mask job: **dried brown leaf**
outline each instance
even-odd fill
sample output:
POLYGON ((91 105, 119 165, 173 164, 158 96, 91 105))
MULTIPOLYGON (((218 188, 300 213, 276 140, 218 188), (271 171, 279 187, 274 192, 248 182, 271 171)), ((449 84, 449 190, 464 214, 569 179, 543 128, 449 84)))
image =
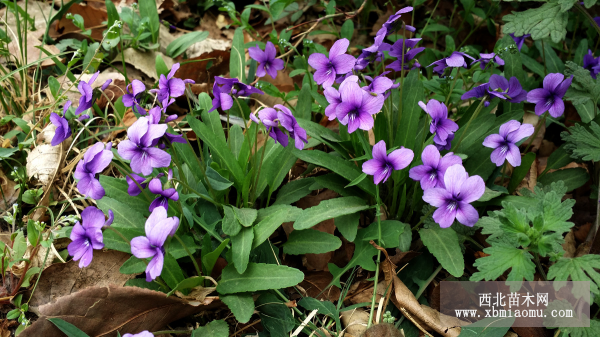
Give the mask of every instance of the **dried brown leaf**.
POLYGON ((47 317, 55 317, 60 318, 76 326, 90 336, 117 336, 117 330, 122 335, 126 333, 136 333, 143 330, 154 331, 160 330, 171 322, 196 313, 216 307, 221 303, 214 303, 209 306, 193 306, 175 297, 166 297, 164 293, 136 287, 121 287, 113 285, 98 287, 91 287, 60 298, 54 303, 41 306, 39 310, 42 316, 31 326, 23 331, 20 337, 61 337, 65 335, 49 321, 47 317))
POLYGON ((52 303, 58 299, 89 287, 104 287, 112 284, 120 286, 124 285, 126 281, 136 276, 132 275, 120 274, 119 269, 121 266, 131 255, 116 251, 95 251, 92 263, 86 268, 79 268, 78 261, 70 261, 66 263, 61 263, 55 264, 44 270, 41 275, 37 288, 34 293, 30 303, 32 311, 37 312, 41 306, 52 303))

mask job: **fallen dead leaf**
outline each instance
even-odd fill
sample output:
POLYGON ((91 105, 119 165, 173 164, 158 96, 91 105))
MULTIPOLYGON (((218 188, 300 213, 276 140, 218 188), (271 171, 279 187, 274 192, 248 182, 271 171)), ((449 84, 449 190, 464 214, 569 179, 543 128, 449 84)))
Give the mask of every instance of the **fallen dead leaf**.
POLYGON ((570 258, 574 256, 575 256, 576 248, 576 243, 574 233, 572 229, 571 229, 567 235, 565 236, 565 240, 562 246, 565 251, 564 257, 566 258, 570 258))
POLYGON ((384 323, 374 325, 365 331, 364 335, 361 337, 405 337, 403 330, 398 330, 393 324, 384 323))
POLYGON ((369 314, 366 310, 357 309, 355 310, 342 311, 341 316, 341 320, 342 324, 345 328, 346 333, 350 334, 354 336, 361 336, 367 329, 367 325, 369 318, 369 314))
MULTIPOLYGON (((102 32, 107 29, 106 24, 103 24, 103 21, 107 21, 108 16, 106 10, 80 3, 76 3, 71 5, 68 12, 74 15, 77 14, 83 16, 85 29, 91 29, 91 37, 96 40, 100 41, 103 37, 102 32)), ((49 33, 50 37, 57 38, 65 34, 72 33, 81 33, 81 30, 73 24, 72 20, 66 18, 66 13, 61 19, 53 23, 49 33)), ((82 38, 86 35, 81 34, 82 38)))
POLYGON ((2 192, 3 198, 0 198, 0 211, 3 212, 12 207, 12 206, 18 199, 20 188, 15 189, 16 183, 12 180, 8 179, 2 170, 0 170, 0 188, 2 192))
MULTIPOLYGON (((44 49, 54 55, 61 53, 56 46, 52 45, 43 45, 41 41, 34 35, 27 35, 26 45, 27 53, 26 58, 26 62, 23 62, 22 55, 17 41, 13 39, 8 45, 8 50, 10 54, 16 57, 21 65, 28 64, 35 62, 41 58, 47 57, 47 55, 37 47, 43 46, 44 49)), ((51 58, 46 60, 42 61, 41 65, 45 67, 54 65, 55 63, 51 58)), ((12 57, 7 60, 11 61, 12 57)), ((60 57, 57 58, 60 60, 60 57)))
POLYGON ((306 295, 310 297, 315 297, 323 291, 321 295, 318 299, 321 300, 328 300, 332 302, 337 301, 340 295, 340 289, 334 286, 329 287, 324 292, 323 289, 329 285, 333 278, 332 274, 330 272, 318 271, 320 272, 308 271, 303 272, 305 275, 304 280, 298 285, 306 291, 306 295))
POLYGON ((164 293, 136 287, 121 287, 113 285, 88 288, 57 299, 55 303, 44 305, 39 308, 41 316, 34 324, 22 332, 21 337, 61 337, 65 335, 49 321, 47 317, 55 317, 60 318, 76 326, 90 336, 117 336, 117 330, 122 335, 126 333, 136 333, 143 330, 154 331, 160 330, 171 322, 199 312, 220 306, 220 301, 207 306, 193 306, 175 297, 166 297, 164 293))
POLYGON ((37 146, 31 151, 27 158, 26 168, 28 177, 31 179, 37 179, 39 183, 44 186, 47 186, 55 176, 56 171, 59 169, 66 148, 64 143, 59 146, 53 146, 49 144, 54 135, 56 127, 53 124, 49 123, 42 132, 43 134, 42 138, 45 143, 37 146))
POLYGON ((208 38, 203 41, 192 44, 186 51, 188 58, 195 58, 200 56, 211 52, 215 50, 220 51, 228 51, 231 47, 231 41, 219 39, 208 38))
POLYGON ((84 289, 91 287, 104 287, 111 285, 123 286, 127 280, 134 278, 135 275, 120 274, 119 269, 124 262, 129 259, 130 255, 122 252, 114 251, 95 251, 92 263, 86 268, 79 268, 79 262, 72 260, 66 263, 59 263, 51 266, 44 270, 40 276, 40 280, 31 300, 30 305, 32 311, 38 313, 41 306, 50 304, 63 297, 84 289))
MULTIPOLYGON (((147 76, 157 80, 159 79, 156 70, 155 64, 157 55, 161 55, 168 69, 170 69, 175 62, 169 57, 158 51, 154 51, 142 52, 133 48, 127 48, 124 52, 116 57, 111 63, 121 64, 123 58, 126 63, 132 65, 147 76)), ((99 84, 102 85, 103 82, 99 84)))
POLYGON ((211 88, 214 76, 221 76, 227 74, 229 70, 229 66, 230 52, 215 50, 208 53, 206 53, 189 60, 187 61, 194 61, 182 65, 176 73, 175 77, 194 80, 197 85, 211 82, 211 88), (209 63, 213 64, 208 68, 207 67, 209 63), (204 61, 197 61, 199 60, 206 60, 204 61))
MULTIPOLYGON (((546 127, 545 125, 541 125, 537 135, 532 144, 530 148, 530 152, 536 152, 540 147, 545 134, 546 127)), ((540 119, 538 115, 532 114, 534 113, 525 112, 523 119, 523 124, 530 124, 536 127, 540 119)), ((523 144, 528 144, 531 142, 533 135, 523 142, 523 144)))
POLYGON ((187 300, 189 304, 194 306, 203 305, 207 305, 211 303, 216 297, 208 298, 207 296, 216 290, 216 287, 206 287, 198 286, 193 288, 188 295, 184 295, 181 291, 176 291, 175 294, 180 298, 187 300))

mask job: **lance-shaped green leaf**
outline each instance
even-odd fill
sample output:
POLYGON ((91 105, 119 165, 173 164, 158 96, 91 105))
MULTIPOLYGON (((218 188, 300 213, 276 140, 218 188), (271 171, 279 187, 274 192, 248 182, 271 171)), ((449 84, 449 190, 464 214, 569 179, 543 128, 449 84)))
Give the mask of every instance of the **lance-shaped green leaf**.
POLYGON ((241 274, 236 271, 234 267, 230 265, 225 268, 222 273, 222 277, 217 287, 217 291, 221 294, 226 294, 244 292, 249 292, 272 289, 280 289, 296 285, 304 279, 304 274, 298 270, 287 266, 257 263, 249 263, 245 272, 241 274))
POLYGON ((303 210, 298 220, 297 219, 293 227, 298 230, 306 229, 314 226, 323 221, 337 217, 358 212, 366 209, 370 207, 363 199, 356 197, 342 197, 333 199, 321 201, 319 205, 303 210))
POLYGON ((225 303, 232 312, 237 320, 241 323, 248 323, 254 311, 255 307, 253 298, 251 293, 238 293, 236 294, 232 294, 220 296, 221 301, 225 303))
POLYGON ((334 235, 328 233, 310 229, 306 230, 295 230, 291 232, 287 242, 283 245, 284 253, 294 255, 306 254, 307 253, 318 254, 333 251, 341 247, 342 241, 334 235))
POLYGON ((438 226, 434 225, 429 228, 424 228, 419 230, 419 234, 424 244, 446 270, 452 275, 456 277, 461 277, 464 272, 464 259, 456 232, 451 228, 441 228, 438 226))
POLYGON ((254 236, 254 232, 252 228, 243 228, 239 233, 231 238, 232 248, 232 259, 237 271, 242 274, 246 269, 249 262, 250 253, 252 246, 254 236))

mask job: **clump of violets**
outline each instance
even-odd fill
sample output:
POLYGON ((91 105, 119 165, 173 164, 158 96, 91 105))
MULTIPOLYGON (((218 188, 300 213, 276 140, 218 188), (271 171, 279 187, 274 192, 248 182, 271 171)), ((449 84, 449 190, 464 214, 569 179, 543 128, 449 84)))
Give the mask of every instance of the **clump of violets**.
POLYGON ((264 77, 267 73, 274 79, 276 78, 278 70, 284 70, 284 61, 275 57, 277 53, 275 47, 270 41, 266 43, 265 50, 261 50, 259 46, 247 48, 250 56, 250 57, 259 63, 256 70, 256 77, 264 77))
POLYGON ((373 115, 379 112, 383 106, 385 99, 382 94, 374 96, 370 93, 362 89, 351 77, 344 81, 340 87, 340 93, 341 101, 336 108, 336 115, 340 123, 348 126, 348 132, 351 133, 358 129, 365 130, 373 129, 374 123, 373 115))
POLYGON ((140 106, 141 99, 141 95, 146 89, 145 85, 139 80, 135 79, 126 87, 127 93, 122 96, 122 102, 125 107, 131 107, 133 110, 141 115, 146 115, 146 110, 140 106))
POLYGON ((521 162, 521 155, 516 143, 531 136, 534 132, 534 128, 533 125, 527 124, 522 124, 515 120, 511 120, 500 126, 499 134, 492 134, 486 137, 483 144, 486 147, 495 149, 494 150, 491 155, 491 161, 498 166, 503 165, 506 159, 514 167, 520 166, 521 162))
POLYGON ((530 34, 526 34, 518 37, 513 34, 515 33, 512 33, 508 34, 512 37, 515 42, 517 46, 519 51, 520 51, 524 43, 525 39, 531 36, 530 34))
POLYGON ((594 80, 597 78, 598 73, 600 73, 600 56, 596 58, 595 59, 591 50, 588 50, 588 52, 583 58, 583 68, 584 68, 590 71, 590 74, 594 80))
POLYGON ((373 158, 363 163, 362 167, 362 171, 368 175, 372 175, 374 178, 374 183, 378 184, 382 182, 386 182, 394 170, 401 170, 407 167, 412 161, 414 157, 414 154, 412 150, 402 147, 399 149, 392 151, 388 156, 385 142, 382 140, 373 146, 372 154, 373 158))
POLYGON ((109 217, 105 221, 105 216, 103 212, 94 206, 88 206, 81 214, 81 223, 77 222, 74 226, 69 237, 72 241, 67 248, 69 255, 73 256, 73 261, 79 261, 79 267, 82 268, 89 266, 93 258, 93 250, 98 250, 104 248, 103 240, 102 227, 110 226, 114 219, 114 214, 110 209, 108 212, 109 217))
MULTIPOLYGON (((389 54, 390 56, 398 58, 398 60, 392 62, 385 68, 392 69, 398 71, 411 69, 409 62, 415 58, 417 54, 421 52, 426 48, 420 47, 415 48, 417 44, 421 39, 419 38, 413 38, 411 39, 399 39, 390 47, 389 54)), ((417 68, 421 66, 418 62, 415 62, 412 67, 412 69, 417 68)))
POLYGON ((100 199, 105 195, 105 191, 98 179, 96 175, 102 172, 109 165, 113 158, 113 154, 111 150, 112 144, 109 142, 106 146, 101 142, 97 142, 85 152, 83 159, 77 164, 74 174, 75 179, 78 179, 77 188, 81 194, 96 200, 100 199))
POLYGON ((175 77, 174 76, 177 71, 180 67, 180 63, 175 63, 165 78, 165 74, 161 74, 159 80, 159 85, 158 89, 151 90, 151 92, 156 94, 158 99, 164 106, 168 105, 168 101, 170 97, 176 98, 182 96, 185 91, 185 85, 189 83, 191 84, 195 83, 195 81, 188 79, 183 80, 175 77))
POLYGON ((71 101, 67 101, 64 106, 63 111, 63 117, 62 117, 55 113, 51 113, 50 118, 51 123, 56 126, 55 133, 51 141, 51 146, 56 146, 58 145, 71 136, 72 133, 67 120, 64 116, 65 116, 71 104, 71 101))
POLYGON ((75 111, 75 115, 79 115, 86 110, 91 108, 94 103, 94 97, 93 88, 91 87, 92 83, 96 80, 99 74, 99 71, 92 75, 92 76, 88 82, 80 81, 78 85, 78 89, 81 95, 79 102, 79 105, 75 111))
MULTIPOLYGON (((151 180, 148 184, 148 188, 153 194, 157 195, 157 198, 153 200, 149 207, 149 211, 153 212, 155 208, 160 207, 164 207, 167 211, 169 206, 168 204, 169 200, 178 201, 179 197, 177 190, 174 188, 168 188, 163 190, 162 184, 159 178, 157 177, 151 180)), ((172 180, 172 170, 168 170, 168 181, 172 180)))
POLYGON ((466 58, 470 59, 475 62, 475 59, 467 54, 462 52, 457 52, 455 51, 448 57, 439 60, 432 63, 427 67, 434 65, 433 71, 439 74, 439 75, 443 75, 444 71, 447 67, 456 68, 462 67, 467 69, 467 63, 466 58))
POLYGON ((145 232, 146 236, 142 236, 136 237, 131 240, 131 253, 139 259, 143 259, 152 258, 148 264, 146 270, 146 281, 149 282, 157 278, 161 273, 163 268, 165 251, 163 246, 168 236, 174 236, 179 224, 179 217, 167 217, 167 210, 163 207, 156 207, 153 211, 145 223, 145 232))
POLYGON ((326 88, 332 86, 338 75, 344 75, 351 72, 357 60, 352 55, 346 54, 349 44, 349 40, 344 38, 335 42, 329 51, 329 55, 328 57, 320 53, 312 53, 308 59, 309 65, 315 69, 314 79, 316 83, 326 88))
POLYGON ((453 134, 458 130, 458 125, 453 121, 448 118, 448 111, 446 105, 434 99, 430 99, 426 106, 422 101, 418 102, 419 106, 427 113, 429 114, 432 119, 430 126, 430 133, 435 134, 434 141, 438 148, 445 149, 453 138, 453 134))
POLYGON ((482 196, 485 191, 485 184, 483 180, 480 176, 469 176, 461 164, 456 164, 449 167, 444 174, 444 185, 439 187, 430 188, 424 191, 423 200, 433 206, 438 208, 433 214, 434 221, 439 224, 441 228, 447 228, 451 226, 455 219, 459 221, 463 225, 471 227, 478 221, 479 217, 477 210, 471 204, 482 196))
POLYGON ((207 112, 211 112, 219 108, 225 111, 230 109, 233 105, 233 97, 248 96, 255 93, 261 95, 265 93, 252 86, 242 83, 236 78, 231 79, 215 76, 215 82, 213 86, 213 95, 214 97, 212 101, 213 107, 207 112))
POLYGON ((573 79, 573 75, 566 79, 565 79, 563 74, 557 73, 550 73, 543 79, 543 88, 540 88, 532 90, 527 94, 527 101, 536 104, 535 109, 535 114, 539 116, 548 111, 552 117, 557 118, 561 116, 564 112, 565 106, 562 98, 564 97, 573 79))
POLYGON ((474 62, 479 62, 480 64, 480 68, 484 71, 486 67, 490 62, 494 62, 499 65, 502 66, 505 64, 504 60, 494 53, 484 54, 486 53, 480 53, 480 59, 478 59, 474 62))
POLYGON ((127 160, 131 160, 130 165, 133 172, 145 175, 151 175, 153 168, 168 167, 171 161, 171 156, 163 150, 156 147, 160 138, 164 136, 167 128, 167 124, 151 124, 147 117, 140 117, 134 124, 130 126, 127 132, 129 139, 121 142, 118 146, 118 152, 120 156, 127 160))
POLYGON ((410 169, 409 174, 410 178, 416 181, 420 181, 420 185, 423 190, 436 187, 444 187, 444 174, 449 167, 458 164, 462 164, 462 160, 459 156, 455 155, 451 152, 447 153, 445 156, 441 157, 439 150, 433 145, 427 145, 422 153, 421 158, 423 165, 416 166, 410 169))

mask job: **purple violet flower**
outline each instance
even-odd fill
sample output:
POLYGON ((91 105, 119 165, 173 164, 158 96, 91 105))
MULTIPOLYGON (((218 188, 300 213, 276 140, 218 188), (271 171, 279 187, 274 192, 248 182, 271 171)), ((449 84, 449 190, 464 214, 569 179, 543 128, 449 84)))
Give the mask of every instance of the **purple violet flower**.
POLYGON ((296 118, 292 114, 290 110, 281 104, 277 104, 273 107, 279 110, 277 113, 277 117, 282 127, 288 131, 290 137, 294 139, 295 146, 298 150, 302 150, 304 147, 304 145, 308 143, 306 130, 301 127, 297 122, 296 118))
POLYGON ((341 124, 348 126, 348 132, 351 133, 360 128, 362 130, 370 130, 374 125, 374 120, 372 116, 380 111, 383 105, 385 98, 381 95, 374 96, 366 91, 361 89, 357 83, 348 79, 340 86, 340 94, 342 102, 337 105, 336 112, 337 117, 341 124))
POLYGON ((583 58, 583 68, 584 68, 590 71, 590 74, 593 79, 597 78, 598 73, 600 73, 600 56, 596 58, 595 59, 591 50, 588 50, 588 52, 583 58))
POLYGON ((434 141, 435 143, 442 146, 446 146, 448 143, 448 137, 458 130, 458 125, 453 121, 448 118, 448 111, 446 105, 434 99, 430 99, 426 105, 421 101, 418 102, 419 106, 427 113, 429 114, 432 119, 430 126, 430 131, 433 135, 435 132, 434 141))
POLYGON ((110 84, 112 83, 112 79, 108 79, 108 81, 107 79, 101 87, 102 92, 103 91, 107 89, 110 84))
POLYGON ((467 54, 462 52, 458 52, 454 51, 449 57, 441 59, 432 63, 428 67, 432 65, 436 65, 432 70, 440 75, 442 75, 447 67, 453 67, 457 68, 460 67, 467 68, 467 63, 465 57, 475 61, 475 59, 467 54))
POLYGON ((596 16, 598 17, 594 17, 594 19, 593 19, 598 26, 600 26, 600 16, 596 16))
POLYGON ((85 152, 83 159, 77 164, 74 174, 74 178, 79 180, 77 184, 77 188, 81 194, 96 200, 100 199, 105 195, 105 191, 96 176, 96 174, 100 173, 109 165, 113 158, 113 154, 111 150, 112 142, 105 145, 101 142, 97 142, 85 152))
POLYGON ((382 42, 378 44, 374 44, 367 48, 363 49, 363 50, 357 59, 356 63, 353 70, 363 70, 370 64, 376 61, 380 62, 383 61, 385 55, 384 55, 383 51, 390 51, 391 45, 387 43, 382 42))
POLYGON ((325 114, 331 122, 333 120, 336 118, 336 109, 338 105, 342 102, 341 97, 338 90, 333 87, 328 87, 324 89, 324 95, 329 104, 325 109, 325 114))
POLYGON ((161 73, 159 80, 159 88, 150 91, 157 94, 157 98, 163 105, 167 105, 168 99, 170 97, 176 98, 182 96, 185 92, 185 84, 189 83, 193 84, 195 81, 188 79, 184 80, 174 77, 175 74, 180 67, 180 63, 175 63, 166 77, 161 73))
MULTIPOLYGON (((178 201, 179 197, 178 193, 175 188, 170 188, 163 190, 161 181, 158 177, 151 180, 148 185, 149 190, 154 194, 159 196, 150 204, 149 211, 153 212, 156 207, 163 207, 168 211, 168 200, 178 201)), ((168 175, 168 181, 172 180, 172 170, 169 170, 168 175)))
POLYGON ((384 76, 390 72, 386 71, 381 74, 382 75, 377 76, 373 79, 372 77, 368 76, 364 76, 365 80, 371 82, 366 86, 361 88, 366 91, 377 94, 384 94, 388 90, 394 87, 394 82, 390 79, 384 76))
POLYGON ((498 166, 503 165, 506 159, 514 167, 520 166, 521 162, 521 155, 519 149, 515 144, 523 139, 527 138, 534 133, 534 129, 533 125, 527 124, 522 124, 515 120, 510 120, 499 127, 499 134, 492 134, 486 137, 483 143, 483 146, 495 149, 491 154, 491 161, 498 166))
POLYGON ((258 112, 258 119, 254 114, 250 114, 250 119, 254 122, 258 124, 262 123, 266 127, 270 137, 274 139, 275 143, 280 143, 282 146, 287 147, 289 141, 288 137, 279 127, 279 122, 277 112, 274 108, 264 108, 258 112))
MULTIPOLYGON (((425 49, 424 47, 415 48, 416 44, 422 39, 418 38, 414 38, 412 39, 398 39, 391 47, 389 53, 390 56, 398 58, 398 60, 394 61, 387 66, 386 69, 392 69, 397 71, 406 70, 411 70, 409 63, 414 57, 425 49)), ((417 62, 415 62, 412 69, 416 68, 420 68, 422 66, 417 62)))
POLYGON ((122 141, 118 146, 118 154, 125 159, 130 160, 130 165, 133 172, 148 175, 152 173, 153 168, 168 167, 171 161, 171 156, 165 151, 155 147, 158 143, 159 139, 164 136, 167 126, 166 124, 151 124, 147 117, 141 117, 132 125, 128 128, 128 140, 122 141))
POLYGON ((502 76, 494 74, 490 77, 488 90, 489 94, 512 103, 519 103, 523 101, 527 98, 527 92, 521 87, 520 83, 516 77, 512 77, 508 80, 502 76))
POLYGON ((374 182, 376 185, 382 182, 386 182, 394 170, 401 170, 407 167, 412 161, 414 157, 414 154, 412 150, 402 147, 393 151, 388 156, 385 141, 382 140, 373 146, 372 154, 373 158, 363 163, 362 170, 366 174, 374 176, 374 182))
POLYGON ((146 269, 146 281, 149 282, 157 278, 161 273, 163 268, 165 251, 163 246, 166 240, 167 236, 173 236, 179 225, 179 217, 167 217, 167 210, 163 207, 156 207, 148 218, 145 224, 145 230, 146 236, 142 236, 136 237, 131 240, 131 251, 133 255, 140 259, 152 258, 146 269))
POLYGON ((568 79, 564 79, 564 75, 559 73, 550 73, 543 79, 543 88, 540 88, 532 90, 527 94, 527 101, 536 104, 535 109, 535 114, 539 116, 548 111, 552 117, 557 118, 561 116, 564 112, 565 106, 562 99, 571 84, 573 78, 573 74, 568 79))
MULTIPOLYGON (((162 110, 158 105, 148 111, 148 118, 151 124, 160 124, 161 118, 162 120, 163 111, 167 111, 165 106, 162 110)), ((177 142, 180 143, 184 143, 186 142, 182 135, 176 134, 172 134, 166 131, 164 135, 159 144, 167 146, 166 145, 177 142)), ((165 123, 166 123, 175 119, 179 116, 176 115, 172 115, 165 118, 165 123)), ((171 101, 175 101, 172 98, 171 101)))
POLYGON ((143 190, 149 184, 143 182, 147 179, 145 178, 133 173, 132 173, 126 176, 126 180, 128 185, 128 194, 133 197, 139 195, 141 192, 140 185, 143 190))
POLYGON ((441 228, 447 228, 451 226, 455 219, 459 221, 463 225, 471 227, 478 221, 479 217, 477 210, 470 204, 480 198, 485 191, 485 184, 483 180, 480 176, 469 176, 461 164, 456 164, 449 167, 444 175, 444 187, 440 187, 430 188, 424 191, 423 200, 438 209, 433 213, 433 219, 439 224, 441 228))
POLYGON ((141 81, 137 80, 133 80, 127 87, 127 94, 122 96, 122 102, 125 107, 132 107, 133 110, 141 115, 145 115, 147 113, 146 110, 141 107, 140 102, 140 96, 146 89, 145 85, 141 81))
POLYGON ((349 42, 346 38, 338 40, 334 43, 329 52, 329 57, 326 56, 320 53, 314 53, 309 56, 308 63, 315 69, 314 78, 316 83, 325 87, 330 87, 336 79, 336 75, 342 75, 346 74, 352 70, 357 60, 351 55, 344 53, 348 50, 349 42))
POLYGON ((493 61, 499 65, 502 66, 506 63, 499 56, 494 53, 484 54, 486 53, 480 53, 480 59, 479 59, 474 62, 479 62, 480 64, 480 68, 484 71, 487 65, 487 64, 493 61))
POLYGON ((401 9, 394 14, 389 17, 387 21, 383 24, 381 29, 377 32, 376 37, 377 41, 377 36, 381 36, 385 37, 395 33, 397 31, 403 27, 405 27, 407 31, 414 32, 416 31, 416 28, 412 26, 404 24, 403 20, 399 20, 402 14, 410 12, 414 9, 410 6, 401 9))
POLYGON ((219 108, 225 111, 230 109, 233 105, 233 96, 237 97, 244 96, 249 96, 254 93, 263 95, 265 93, 252 86, 242 83, 236 78, 231 79, 215 76, 215 82, 213 86, 213 95, 214 97, 212 101, 213 107, 207 112, 211 112, 219 108))
MULTIPOLYGON (((56 126, 55 133, 51 142, 52 147, 58 145, 71 136, 72 133, 66 118, 62 117, 55 113, 51 113, 50 118, 51 123, 56 126)), ((64 117, 71 104, 71 101, 67 101, 64 106, 63 111, 63 115, 64 117)))
POLYGON ((141 332, 140 332, 136 334, 130 334, 128 333, 123 335, 122 337, 154 337, 154 334, 146 330, 141 332))
POLYGON ((520 52, 523 45, 526 38, 531 36, 530 34, 526 34, 518 37, 513 34, 515 33, 512 33, 508 34, 512 37, 515 42, 515 43, 517 46, 520 52))
POLYGON ((99 74, 99 71, 93 75, 88 82, 80 81, 78 85, 78 89, 81 94, 80 100, 79 101, 79 105, 75 111, 75 115, 78 115, 84 111, 92 107, 94 102, 94 98, 93 91, 91 84, 95 81, 99 74))
POLYGON ((462 164, 462 159, 451 152, 447 153, 443 158, 437 148, 433 145, 427 145, 422 153, 421 158, 423 165, 416 166, 410 169, 409 174, 410 178, 416 181, 420 181, 421 188, 425 190, 436 187, 444 187, 444 174, 449 167, 456 164, 462 164))
POLYGON ((284 70, 284 61, 280 59, 276 59, 276 51, 275 47, 272 42, 268 41, 265 46, 265 50, 263 52, 258 46, 248 48, 248 50, 250 57, 259 63, 259 64, 256 70, 256 77, 264 77, 267 73, 274 79, 276 78, 278 70, 284 70))
MULTIPOLYGON (((450 150, 451 148, 451 143, 454 139, 455 135, 453 134, 449 134, 446 140, 446 144, 445 145, 441 145, 436 143, 434 144, 439 151, 450 150)), ((434 139, 435 141, 435 136, 434 139)))
MULTIPOLYGON (((486 83, 479 85, 466 92, 461 96, 461 100, 466 100, 472 98, 482 98, 488 95, 489 85, 491 84, 487 83, 486 83)), ((483 105, 488 106, 489 105, 489 101, 486 101, 483 105)))
POLYGON ((109 218, 105 221, 105 216, 103 212, 94 206, 89 206, 82 211, 81 216, 81 223, 77 222, 74 226, 69 237, 72 241, 67 248, 69 255, 73 256, 74 261, 79 260, 79 268, 87 267, 91 263, 93 256, 93 249, 98 250, 104 248, 103 240, 102 227, 109 226, 113 223, 114 217, 112 210, 108 211, 109 218))

